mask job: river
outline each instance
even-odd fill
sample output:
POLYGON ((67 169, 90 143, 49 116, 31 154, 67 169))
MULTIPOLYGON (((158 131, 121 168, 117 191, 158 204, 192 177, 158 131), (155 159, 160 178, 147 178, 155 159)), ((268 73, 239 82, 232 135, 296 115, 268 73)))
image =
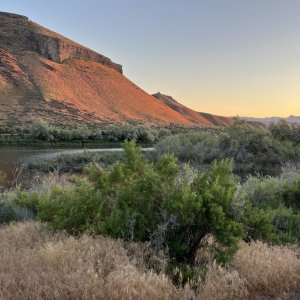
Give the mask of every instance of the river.
MULTIPOLYGON (((11 182, 16 179, 19 175, 20 172, 23 168, 22 174, 26 176, 26 170, 24 170, 24 166, 28 163, 35 160, 49 159, 54 158, 62 154, 77 154, 85 152, 83 151, 98 152, 116 152, 123 151, 123 149, 113 145, 106 144, 106 145, 93 146, 93 148, 77 148, 67 147, 53 148, 18 146, 0 147, 0 171, 6 176, 5 183, 11 182)), ((151 151, 154 149, 149 147, 150 148, 141 148, 145 151, 151 151)))

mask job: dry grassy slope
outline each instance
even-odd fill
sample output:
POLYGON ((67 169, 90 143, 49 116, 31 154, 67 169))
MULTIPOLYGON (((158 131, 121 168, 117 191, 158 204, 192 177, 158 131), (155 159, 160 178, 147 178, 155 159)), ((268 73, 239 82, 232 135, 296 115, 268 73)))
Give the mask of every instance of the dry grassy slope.
POLYGON ((214 124, 196 113, 192 116, 170 106, 151 96, 127 79, 122 73, 122 66, 99 54, 35 23, 22 16, 0 12, 0 124, 24 124, 41 117, 52 123, 73 121, 90 122, 122 122, 135 121, 168 125, 173 124, 205 126, 214 124))
POLYGON ((194 123, 199 123, 204 124, 208 126, 229 126, 233 124, 234 122, 233 118, 227 117, 218 116, 207 113, 199 112, 197 112, 185 106, 178 102, 170 96, 164 95, 159 92, 153 95, 153 96, 161 101, 174 110, 178 112, 190 121, 194 123))
POLYGON ((152 299, 229 300, 278 299, 299 300, 300 276, 300 270, 299 247, 270 246, 259 242, 253 242, 249 244, 241 243, 240 248, 236 254, 230 268, 223 268, 207 261, 209 254, 208 250, 199 251, 198 259, 203 258, 202 267, 207 266, 206 281, 202 281, 200 277, 184 287, 174 285, 169 277, 165 273, 165 268, 168 264, 167 259, 163 254, 153 250, 146 244, 124 243, 120 240, 114 240, 108 237, 98 236, 83 236, 76 238, 60 233, 52 233, 42 224, 29 222, 25 223, 13 223, 9 225, 0 227, 0 299, 12 300, 20 299, 152 299), (154 267, 162 273, 157 274, 149 269, 154 267))

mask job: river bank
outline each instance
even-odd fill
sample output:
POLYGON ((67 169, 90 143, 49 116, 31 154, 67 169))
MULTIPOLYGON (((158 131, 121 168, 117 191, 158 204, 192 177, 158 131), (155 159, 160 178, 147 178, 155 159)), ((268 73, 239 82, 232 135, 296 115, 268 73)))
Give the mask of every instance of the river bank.
MULTIPOLYGON (((0 146, 0 169, 4 175, 5 179, 3 184, 8 185, 17 179, 22 182, 22 177, 28 177, 30 172, 37 171, 52 171, 56 170, 73 171, 77 171, 83 167, 87 163, 94 161, 99 162, 107 160, 114 162, 120 155, 117 154, 124 150, 121 148, 119 143, 101 143, 103 144, 91 145, 93 144, 77 147, 72 144, 65 145, 64 147, 60 146, 56 146, 48 147, 44 145, 42 146, 0 146), (64 164, 64 160, 69 163, 64 164), (68 165, 68 170, 64 167, 68 165)), ((148 151, 152 151, 153 147, 144 147, 143 150, 148 151)))

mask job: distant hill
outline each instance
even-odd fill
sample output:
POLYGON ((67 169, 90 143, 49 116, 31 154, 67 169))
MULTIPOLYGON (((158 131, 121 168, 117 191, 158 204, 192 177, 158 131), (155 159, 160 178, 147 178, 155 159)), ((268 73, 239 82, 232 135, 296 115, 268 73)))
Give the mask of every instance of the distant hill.
POLYGON ((153 94, 154 97, 158 99, 167 106, 179 113, 191 122, 194 123, 198 123, 203 124, 207 126, 229 126, 233 124, 234 123, 234 119, 229 117, 225 117, 213 115, 208 113, 198 112, 191 109, 181 104, 170 96, 162 94, 163 93, 157 92, 159 93, 153 94))
POLYGON ((124 76, 121 65, 115 63, 108 58, 92 50, 41 26, 31 21, 27 17, 9 13, 0 12, 0 125, 14 124, 20 125, 28 123, 38 118, 42 118, 50 123, 74 122, 93 123, 97 122, 106 123, 122 123, 129 122, 152 123, 162 125, 178 124, 188 126, 200 126, 227 125, 231 123, 231 119, 195 112, 179 104, 175 105, 168 104, 148 94, 124 76))
POLYGON ((241 119, 249 121, 259 122, 264 124, 268 125, 272 123, 275 123, 282 119, 285 120, 290 123, 296 123, 300 124, 300 116, 294 116, 292 115, 286 118, 277 117, 263 118, 259 118, 245 117, 241 117, 241 119))

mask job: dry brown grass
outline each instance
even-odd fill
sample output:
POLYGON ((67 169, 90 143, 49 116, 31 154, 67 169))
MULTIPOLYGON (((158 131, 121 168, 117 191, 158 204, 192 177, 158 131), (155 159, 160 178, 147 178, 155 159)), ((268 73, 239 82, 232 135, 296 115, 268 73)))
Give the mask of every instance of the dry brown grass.
POLYGON ((220 300, 241 299, 299 299, 300 283, 300 247, 293 248, 284 246, 269 246, 261 242, 252 242, 251 244, 241 243, 240 248, 236 254, 230 267, 226 269, 219 267, 215 263, 211 263, 207 274, 205 283, 199 285, 197 292, 200 299, 211 300, 216 299, 220 300))
POLYGON ((250 245, 242 244, 240 249, 235 256, 234 267, 240 275, 240 276, 246 280, 246 285, 250 294, 266 295, 264 296, 274 297, 295 291, 300 291, 300 249, 281 246, 274 246, 270 247, 262 242, 257 242, 250 245))
POLYGON ((145 245, 132 244, 124 246, 122 241, 99 236, 100 237, 83 236, 79 238, 75 238, 62 233, 54 234, 50 232, 42 225, 32 222, 13 224, 0 228, 0 299, 203 299, 207 300, 214 299, 260 299, 264 296, 284 299, 286 295, 300 288, 300 269, 299 248, 293 249, 282 247, 269 247, 263 243, 243 244, 237 254, 230 269, 223 269, 212 263, 209 268, 205 282, 199 282, 190 287, 181 288, 175 287, 169 278, 162 273, 158 274, 149 270, 149 265, 157 271, 163 271, 166 264, 163 254, 154 253, 145 245))
POLYGON ((212 264, 209 269, 206 276, 206 280, 204 284, 200 284, 197 289, 197 298, 203 300, 213 300, 217 299, 219 300, 244 299, 248 299, 249 294, 246 285, 246 280, 240 277, 239 273, 235 270, 229 271, 224 269, 220 267, 215 264, 212 264))
POLYGON ((15 224, 4 227, 0 230, 0 299, 141 299, 157 299, 180 298, 180 293, 166 276, 154 274, 150 272, 142 273, 131 262, 121 241, 115 241, 108 238, 100 237, 96 238, 85 236, 78 239, 62 234, 52 234, 39 224, 30 222, 23 224, 15 224))

